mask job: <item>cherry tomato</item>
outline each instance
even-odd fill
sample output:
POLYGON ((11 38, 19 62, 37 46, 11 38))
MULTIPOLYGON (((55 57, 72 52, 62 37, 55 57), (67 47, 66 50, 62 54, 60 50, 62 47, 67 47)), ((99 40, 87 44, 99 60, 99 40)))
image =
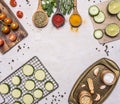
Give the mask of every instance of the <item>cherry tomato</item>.
POLYGON ((4 45, 4 41, 1 37, 0 39, 0 46, 3 46, 4 45))
POLYGON ((7 16, 6 13, 2 12, 0 14, 0 20, 4 20, 7 16))
POLYGON ((22 18, 23 16, 23 12, 21 11, 17 11, 17 13, 16 13, 18 18, 22 18))
POLYGON ((10 27, 11 27, 12 30, 15 30, 19 28, 19 24, 16 22, 12 22, 10 27))
POLYGON ((12 19, 10 18, 5 18, 4 21, 5 26, 6 25, 10 25, 12 23, 12 19))
POLYGON ((10 0, 10 4, 12 7, 16 7, 17 5, 17 4, 16 0, 10 0))
POLYGON ((10 28, 9 27, 4 25, 3 27, 2 25, 2 30, 1 31, 6 34, 8 34, 10 32, 10 28))
POLYGON ((9 40, 13 42, 16 41, 17 37, 14 33, 10 33, 12 34, 9 34, 9 40))

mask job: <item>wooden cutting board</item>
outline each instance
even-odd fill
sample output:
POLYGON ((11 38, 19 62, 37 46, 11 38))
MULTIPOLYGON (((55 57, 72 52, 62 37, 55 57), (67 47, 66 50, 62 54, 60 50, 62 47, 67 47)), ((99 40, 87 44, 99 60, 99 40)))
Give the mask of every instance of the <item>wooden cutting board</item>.
POLYGON ((12 42, 8 39, 9 34, 7 34, 7 35, 1 32, 1 29, 2 23, 0 23, 0 38, 1 36, 4 40, 4 45, 0 47, 0 52, 3 54, 7 52, 8 51, 18 43, 24 39, 28 34, 22 25, 16 17, 12 11, 5 2, 4 0, 0 0, 0 8, 1 12, 4 12, 8 15, 6 16, 11 18, 11 19, 19 24, 19 28, 18 29, 14 31, 13 32, 12 28, 10 33, 15 33, 17 37, 16 41, 12 42))

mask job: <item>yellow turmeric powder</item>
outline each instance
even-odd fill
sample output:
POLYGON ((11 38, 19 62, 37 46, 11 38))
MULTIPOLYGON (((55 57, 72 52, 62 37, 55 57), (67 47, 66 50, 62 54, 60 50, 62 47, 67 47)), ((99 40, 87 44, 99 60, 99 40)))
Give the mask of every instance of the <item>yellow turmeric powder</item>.
POLYGON ((82 19, 80 15, 76 14, 72 14, 69 19, 71 26, 75 27, 79 27, 82 23, 82 19))

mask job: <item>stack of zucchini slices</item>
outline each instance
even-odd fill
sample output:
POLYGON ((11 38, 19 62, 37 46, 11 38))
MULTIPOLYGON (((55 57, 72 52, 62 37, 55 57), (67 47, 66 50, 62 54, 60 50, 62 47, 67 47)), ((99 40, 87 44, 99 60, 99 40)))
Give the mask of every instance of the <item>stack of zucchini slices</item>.
POLYGON ((91 5, 88 11, 90 15, 91 16, 92 16, 94 21, 99 24, 104 22, 105 20, 105 16, 104 12, 100 11, 100 10, 96 5, 92 5, 92 7, 91 5))
MULTIPOLYGON (((95 38, 99 40, 99 39, 103 38, 104 34, 109 37, 112 38, 116 37, 120 32, 120 26, 116 23, 110 23, 104 28, 106 29, 98 29, 94 30, 94 34, 93 34, 95 38)), ((91 5, 93 6, 90 6, 88 11, 90 16, 93 17, 94 22, 98 24, 100 24, 104 22, 106 18, 106 17, 103 11, 102 11, 95 5, 91 5)), ((115 14, 120 21, 120 1, 118 0, 114 0, 110 2, 109 2, 106 9, 107 9, 107 10, 109 14, 109 15, 114 16, 115 14)))

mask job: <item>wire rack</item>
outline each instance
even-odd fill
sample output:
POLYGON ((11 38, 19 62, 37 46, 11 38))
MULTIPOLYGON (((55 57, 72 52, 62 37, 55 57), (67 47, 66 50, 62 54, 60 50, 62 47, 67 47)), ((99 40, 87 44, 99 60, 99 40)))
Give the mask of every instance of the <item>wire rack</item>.
POLYGON ((2 81, 1 80, 0 84, 7 83, 10 87, 10 92, 8 94, 2 95, 1 93, 2 98, 3 96, 4 102, 1 104, 12 104, 16 101, 20 101, 23 104, 24 104, 23 99, 22 101, 23 95, 25 95, 27 93, 31 94, 32 96, 33 94, 33 92, 34 90, 39 88, 40 89, 43 91, 43 95, 40 99, 34 98, 34 100, 33 104, 36 104, 42 99, 55 90, 59 87, 59 86, 56 81, 55 81, 51 75, 44 66, 39 59, 35 56, 19 68, 6 78, 2 81), (34 71, 41 69, 45 72, 46 76, 46 77, 43 81, 39 81, 34 78, 34 75, 30 76, 29 77, 24 75, 22 71, 23 66, 27 64, 31 65, 33 66, 35 70, 34 71), (34 81, 36 85, 34 89, 31 91, 27 91, 29 90, 25 89, 24 85, 27 80, 29 80, 30 79, 34 81), (17 88, 21 89, 22 93, 22 96, 18 99, 13 98, 11 92, 16 88, 17 88), (18 86, 13 85, 12 80, 11 82, 12 77, 15 77, 13 76, 17 76, 21 77, 22 81, 20 85, 18 86), (54 87, 55 88, 51 91, 47 91, 45 88, 45 83, 49 81, 51 81, 53 83, 54 87))

